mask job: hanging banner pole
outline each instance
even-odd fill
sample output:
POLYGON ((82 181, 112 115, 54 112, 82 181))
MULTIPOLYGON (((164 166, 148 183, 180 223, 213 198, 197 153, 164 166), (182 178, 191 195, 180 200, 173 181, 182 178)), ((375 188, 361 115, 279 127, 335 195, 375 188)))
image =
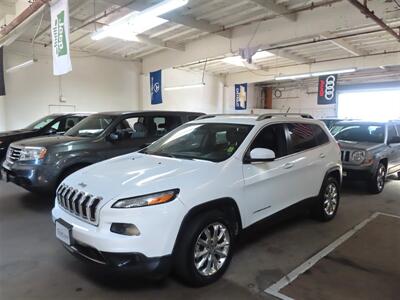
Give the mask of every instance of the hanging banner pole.
POLYGON ((68 0, 59 0, 51 5, 51 28, 53 51, 53 74, 57 76, 65 74, 72 70, 72 66, 70 57, 69 40, 69 13, 68 0))

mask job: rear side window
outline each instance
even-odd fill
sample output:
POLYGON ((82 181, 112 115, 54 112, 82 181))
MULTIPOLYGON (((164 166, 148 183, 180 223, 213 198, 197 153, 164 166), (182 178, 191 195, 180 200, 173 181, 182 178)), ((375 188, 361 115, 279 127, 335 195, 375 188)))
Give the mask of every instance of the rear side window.
POLYGON ((312 124, 298 123, 288 123, 287 126, 288 129, 291 148, 291 153, 295 153, 303 151, 317 146, 317 141, 314 135, 314 129, 312 124))
POLYGON ((319 145, 321 145, 329 142, 329 138, 325 132, 320 126, 316 125, 311 125, 312 129, 313 127, 314 136, 316 140, 316 144, 319 145))

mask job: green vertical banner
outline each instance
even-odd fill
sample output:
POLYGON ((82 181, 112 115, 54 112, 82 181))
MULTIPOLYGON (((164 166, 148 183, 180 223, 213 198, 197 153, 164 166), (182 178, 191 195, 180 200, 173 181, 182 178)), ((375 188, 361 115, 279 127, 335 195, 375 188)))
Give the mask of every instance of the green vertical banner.
POLYGON ((62 75, 67 73, 72 70, 72 66, 70 57, 69 40, 69 13, 68 0, 59 0, 51 5, 51 28, 53 51, 53 75, 62 75))

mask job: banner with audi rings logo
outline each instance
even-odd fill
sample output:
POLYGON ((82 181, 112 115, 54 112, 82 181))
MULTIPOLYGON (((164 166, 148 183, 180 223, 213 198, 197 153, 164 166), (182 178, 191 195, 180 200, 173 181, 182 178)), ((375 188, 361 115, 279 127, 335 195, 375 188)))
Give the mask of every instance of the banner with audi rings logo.
POLYGON ((337 92, 337 73, 332 75, 319 76, 318 97, 318 105, 336 104, 337 92))

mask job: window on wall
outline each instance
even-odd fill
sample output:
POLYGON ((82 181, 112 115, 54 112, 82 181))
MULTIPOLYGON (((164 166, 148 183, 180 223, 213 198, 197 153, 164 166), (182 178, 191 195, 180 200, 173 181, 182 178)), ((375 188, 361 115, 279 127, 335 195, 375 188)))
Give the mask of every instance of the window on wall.
POLYGON ((339 94, 338 103, 338 117, 341 118, 364 119, 375 120, 400 119, 400 89, 395 90, 384 90, 357 92, 345 92, 339 94))

